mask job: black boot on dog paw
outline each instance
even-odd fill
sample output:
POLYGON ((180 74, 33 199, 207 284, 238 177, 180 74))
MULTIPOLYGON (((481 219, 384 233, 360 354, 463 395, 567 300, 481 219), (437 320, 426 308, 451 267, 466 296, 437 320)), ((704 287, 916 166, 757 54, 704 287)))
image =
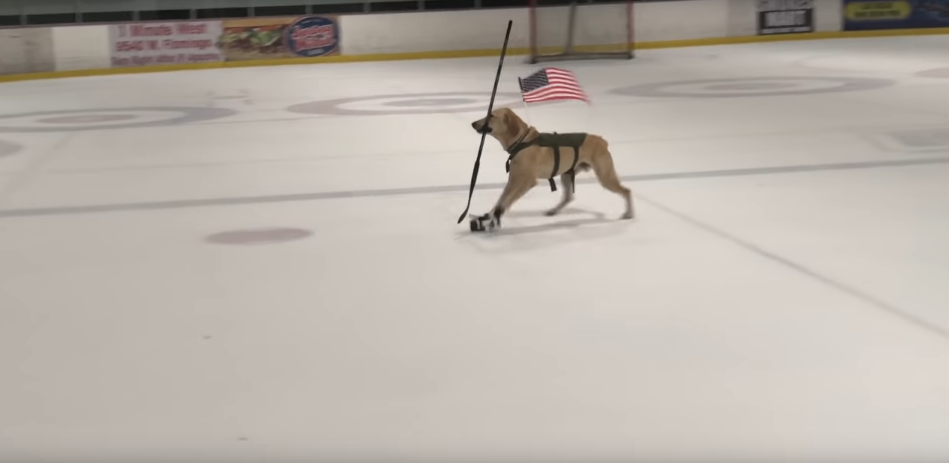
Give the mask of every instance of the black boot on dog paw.
POLYGON ((469 222, 470 230, 473 232, 493 231, 498 228, 500 228, 501 222, 501 216, 503 213, 503 209, 497 209, 490 213, 486 213, 480 216, 472 216, 469 222))

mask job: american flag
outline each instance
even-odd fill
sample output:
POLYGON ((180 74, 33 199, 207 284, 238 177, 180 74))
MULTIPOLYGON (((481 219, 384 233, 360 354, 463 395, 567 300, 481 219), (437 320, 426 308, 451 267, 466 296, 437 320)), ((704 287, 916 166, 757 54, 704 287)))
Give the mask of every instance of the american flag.
POLYGON ((527 103, 560 100, 581 100, 589 103, 589 100, 573 73, 564 69, 554 68, 544 68, 519 81, 523 100, 527 103))

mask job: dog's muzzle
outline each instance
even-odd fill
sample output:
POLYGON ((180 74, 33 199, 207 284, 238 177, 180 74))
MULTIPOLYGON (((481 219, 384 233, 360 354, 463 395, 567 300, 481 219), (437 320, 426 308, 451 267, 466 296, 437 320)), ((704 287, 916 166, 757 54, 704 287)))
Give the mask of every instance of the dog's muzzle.
POLYGON ((488 134, 492 132, 492 128, 485 122, 482 126, 479 127, 477 122, 473 122, 475 123, 472 123, 472 127, 476 130, 477 133, 482 134, 488 134))

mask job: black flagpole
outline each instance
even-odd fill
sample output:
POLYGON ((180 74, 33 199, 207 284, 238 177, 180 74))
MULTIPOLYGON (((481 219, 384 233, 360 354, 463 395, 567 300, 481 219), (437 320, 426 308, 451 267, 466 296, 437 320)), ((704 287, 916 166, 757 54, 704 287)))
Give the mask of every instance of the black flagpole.
MULTIPOLYGON (((495 81, 491 96, 487 113, 487 117, 490 118, 498 86, 502 68, 507 49, 508 43, 513 21, 509 20, 505 36, 495 81)), ((481 140, 475 164, 473 169, 469 193, 468 203, 464 211, 458 219, 458 224, 464 220, 468 213, 473 192, 476 182, 480 164, 480 160, 485 142, 487 132, 483 130, 481 140)))

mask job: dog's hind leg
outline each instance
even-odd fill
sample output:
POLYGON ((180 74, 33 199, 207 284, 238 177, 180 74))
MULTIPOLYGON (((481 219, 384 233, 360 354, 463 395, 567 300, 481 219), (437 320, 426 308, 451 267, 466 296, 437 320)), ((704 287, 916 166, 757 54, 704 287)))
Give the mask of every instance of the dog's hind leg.
POLYGON ((608 152, 594 158, 592 164, 594 172, 599 182, 604 188, 621 196, 625 200, 626 206, 625 213, 620 217, 623 219, 631 219, 635 216, 631 191, 622 185, 616 173, 612 158, 608 152))
POLYGON ((574 175, 568 174, 562 174, 560 178, 563 191, 560 202, 553 208, 546 212, 546 216, 552 216, 557 214, 562 211, 563 208, 573 201, 574 197, 575 183, 574 184, 575 179, 574 175))

